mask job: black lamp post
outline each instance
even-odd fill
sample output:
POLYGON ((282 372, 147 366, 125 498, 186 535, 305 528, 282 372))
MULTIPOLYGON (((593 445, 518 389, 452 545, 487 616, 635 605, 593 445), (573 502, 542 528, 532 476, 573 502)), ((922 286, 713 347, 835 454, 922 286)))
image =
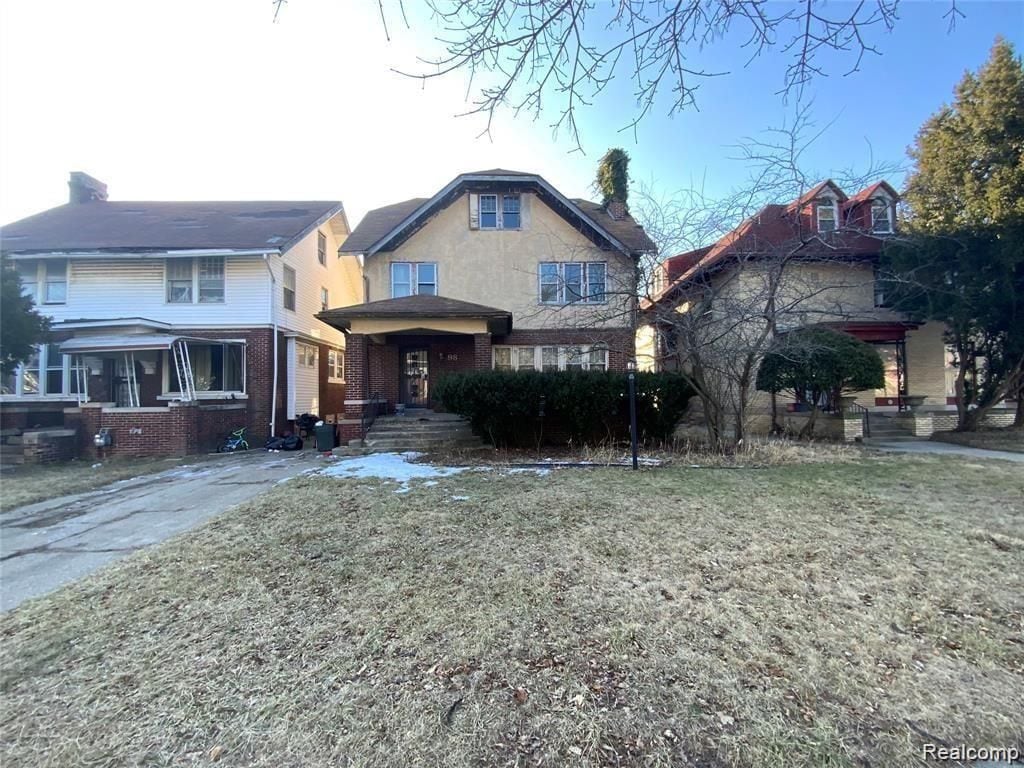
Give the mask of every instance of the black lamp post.
POLYGON ((630 431, 632 458, 632 466, 633 470, 638 470, 638 446, 637 427, 636 404, 636 364, 634 360, 627 361, 628 375, 629 405, 630 413, 630 431))

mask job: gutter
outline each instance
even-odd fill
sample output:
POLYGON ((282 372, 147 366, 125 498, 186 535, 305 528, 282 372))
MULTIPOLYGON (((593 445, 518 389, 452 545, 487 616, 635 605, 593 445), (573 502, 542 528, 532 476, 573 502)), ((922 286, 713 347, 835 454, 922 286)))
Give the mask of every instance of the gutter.
POLYGON ((180 257, 227 256, 260 256, 265 258, 270 253, 281 255, 281 249, 274 249, 268 252, 267 249, 199 249, 133 252, 83 251, 51 251, 45 252, 21 251, 11 249, 3 251, 4 255, 13 260, 58 258, 65 259, 89 259, 122 260, 157 259, 180 257))
POLYGON ((273 364, 272 395, 270 411, 270 437, 276 436, 276 407, 279 371, 278 328, 276 312, 275 291, 276 281, 273 274, 269 259, 270 253, 263 252, 262 256, 267 269, 269 280, 269 304, 270 318, 273 329, 273 364))

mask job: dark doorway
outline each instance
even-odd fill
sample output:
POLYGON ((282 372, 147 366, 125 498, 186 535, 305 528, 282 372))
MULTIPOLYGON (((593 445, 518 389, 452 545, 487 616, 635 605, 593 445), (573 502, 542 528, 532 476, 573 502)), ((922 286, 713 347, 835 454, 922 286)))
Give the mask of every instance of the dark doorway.
POLYGON ((428 384, 429 364, 429 353, 427 348, 403 349, 401 355, 400 378, 400 390, 402 403, 410 407, 426 407, 429 402, 429 388, 428 384))

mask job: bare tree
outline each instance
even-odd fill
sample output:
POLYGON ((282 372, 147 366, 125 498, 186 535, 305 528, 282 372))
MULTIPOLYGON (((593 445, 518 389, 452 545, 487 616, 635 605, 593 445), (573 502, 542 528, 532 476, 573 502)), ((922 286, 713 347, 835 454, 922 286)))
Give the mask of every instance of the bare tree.
MULTIPOLYGON (((865 56, 880 54, 874 40, 880 31, 891 30, 898 21, 899 0, 863 0, 845 3, 829 3, 819 0, 788 4, 758 0, 617 0, 611 3, 592 0, 424 0, 438 26, 437 39, 445 52, 433 58, 423 57, 424 71, 403 73, 424 80, 467 71, 477 93, 468 114, 486 114, 488 131, 496 111, 502 106, 536 118, 549 106, 557 117, 552 127, 566 129, 579 147, 578 110, 593 103, 617 76, 629 77, 636 105, 624 128, 636 127, 666 93, 669 114, 695 106, 697 91, 703 81, 729 73, 699 63, 708 51, 739 46, 751 61, 774 49, 789 57, 780 81, 780 94, 798 96, 812 79, 828 74, 825 60, 833 55, 845 75, 857 70, 865 56)), ((948 0, 943 10, 951 29, 962 14, 955 0, 948 0)), ((405 21, 405 0, 393 0, 389 4, 405 21)), ((389 22, 383 0, 378 0, 385 31, 389 22)))

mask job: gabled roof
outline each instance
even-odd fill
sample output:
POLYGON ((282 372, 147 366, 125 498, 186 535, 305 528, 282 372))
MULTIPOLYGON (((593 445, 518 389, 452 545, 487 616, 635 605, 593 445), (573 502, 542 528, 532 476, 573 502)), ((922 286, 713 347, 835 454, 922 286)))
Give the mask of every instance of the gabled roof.
POLYGON ((345 214, 339 201, 296 201, 154 202, 96 201, 86 203, 66 204, 9 224, 0 229, 0 249, 5 253, 63 253, 109 251, 133 252, 218 249, 284 251, 315 228, 339 213, 345 214))
MULTIPOLYGON (((670 282, 652 301, 657 302, 701 274, 707 274, 727 264, 732 258, 741 256, 755 258, 777 252, 779 248, 792 248, 803 251, 807 258, 824 257, 856 260, 876 257, 881 251, 884 240, 855 228, 842 228, 827 235, 819 235, 813 221, 813 214, 806 207, 827 189, 833 191, 845 210, 851 206, 850 200, 830 179, 817 185, 797 199, 787 204, 768 204, 710 246, 676 255, 666 260, 664 267, 670 282)), ((862 201, 869 198, 881 187, 891 192, 894 199, 899 197, 891 187, 882 180, 854 197, 862 201)))
POLYGON ((894 200, 899 199, 899 195, 894 188, 885 181, 881 180, 860 191, 848 199, 845 204, 846 207, 851 207, 864 201, 879 197, 881 193, 894 200))
POLYGON ((344 253, 363 253, 369 256, 377 252, 393 250, 419 229, 433 216, 469 190, 486 190, 488 184, 500 183, 508 190, 533 191, 564 218, 597 244, 634 256, 655 251, 656 247, 640 226, 629 215, 615 220, 598 204, 583 200, 566 198, 538 174, 500 169, 461 174, 430 198, 416 198, 373 210, 367 214, 339 249, 344 253))

